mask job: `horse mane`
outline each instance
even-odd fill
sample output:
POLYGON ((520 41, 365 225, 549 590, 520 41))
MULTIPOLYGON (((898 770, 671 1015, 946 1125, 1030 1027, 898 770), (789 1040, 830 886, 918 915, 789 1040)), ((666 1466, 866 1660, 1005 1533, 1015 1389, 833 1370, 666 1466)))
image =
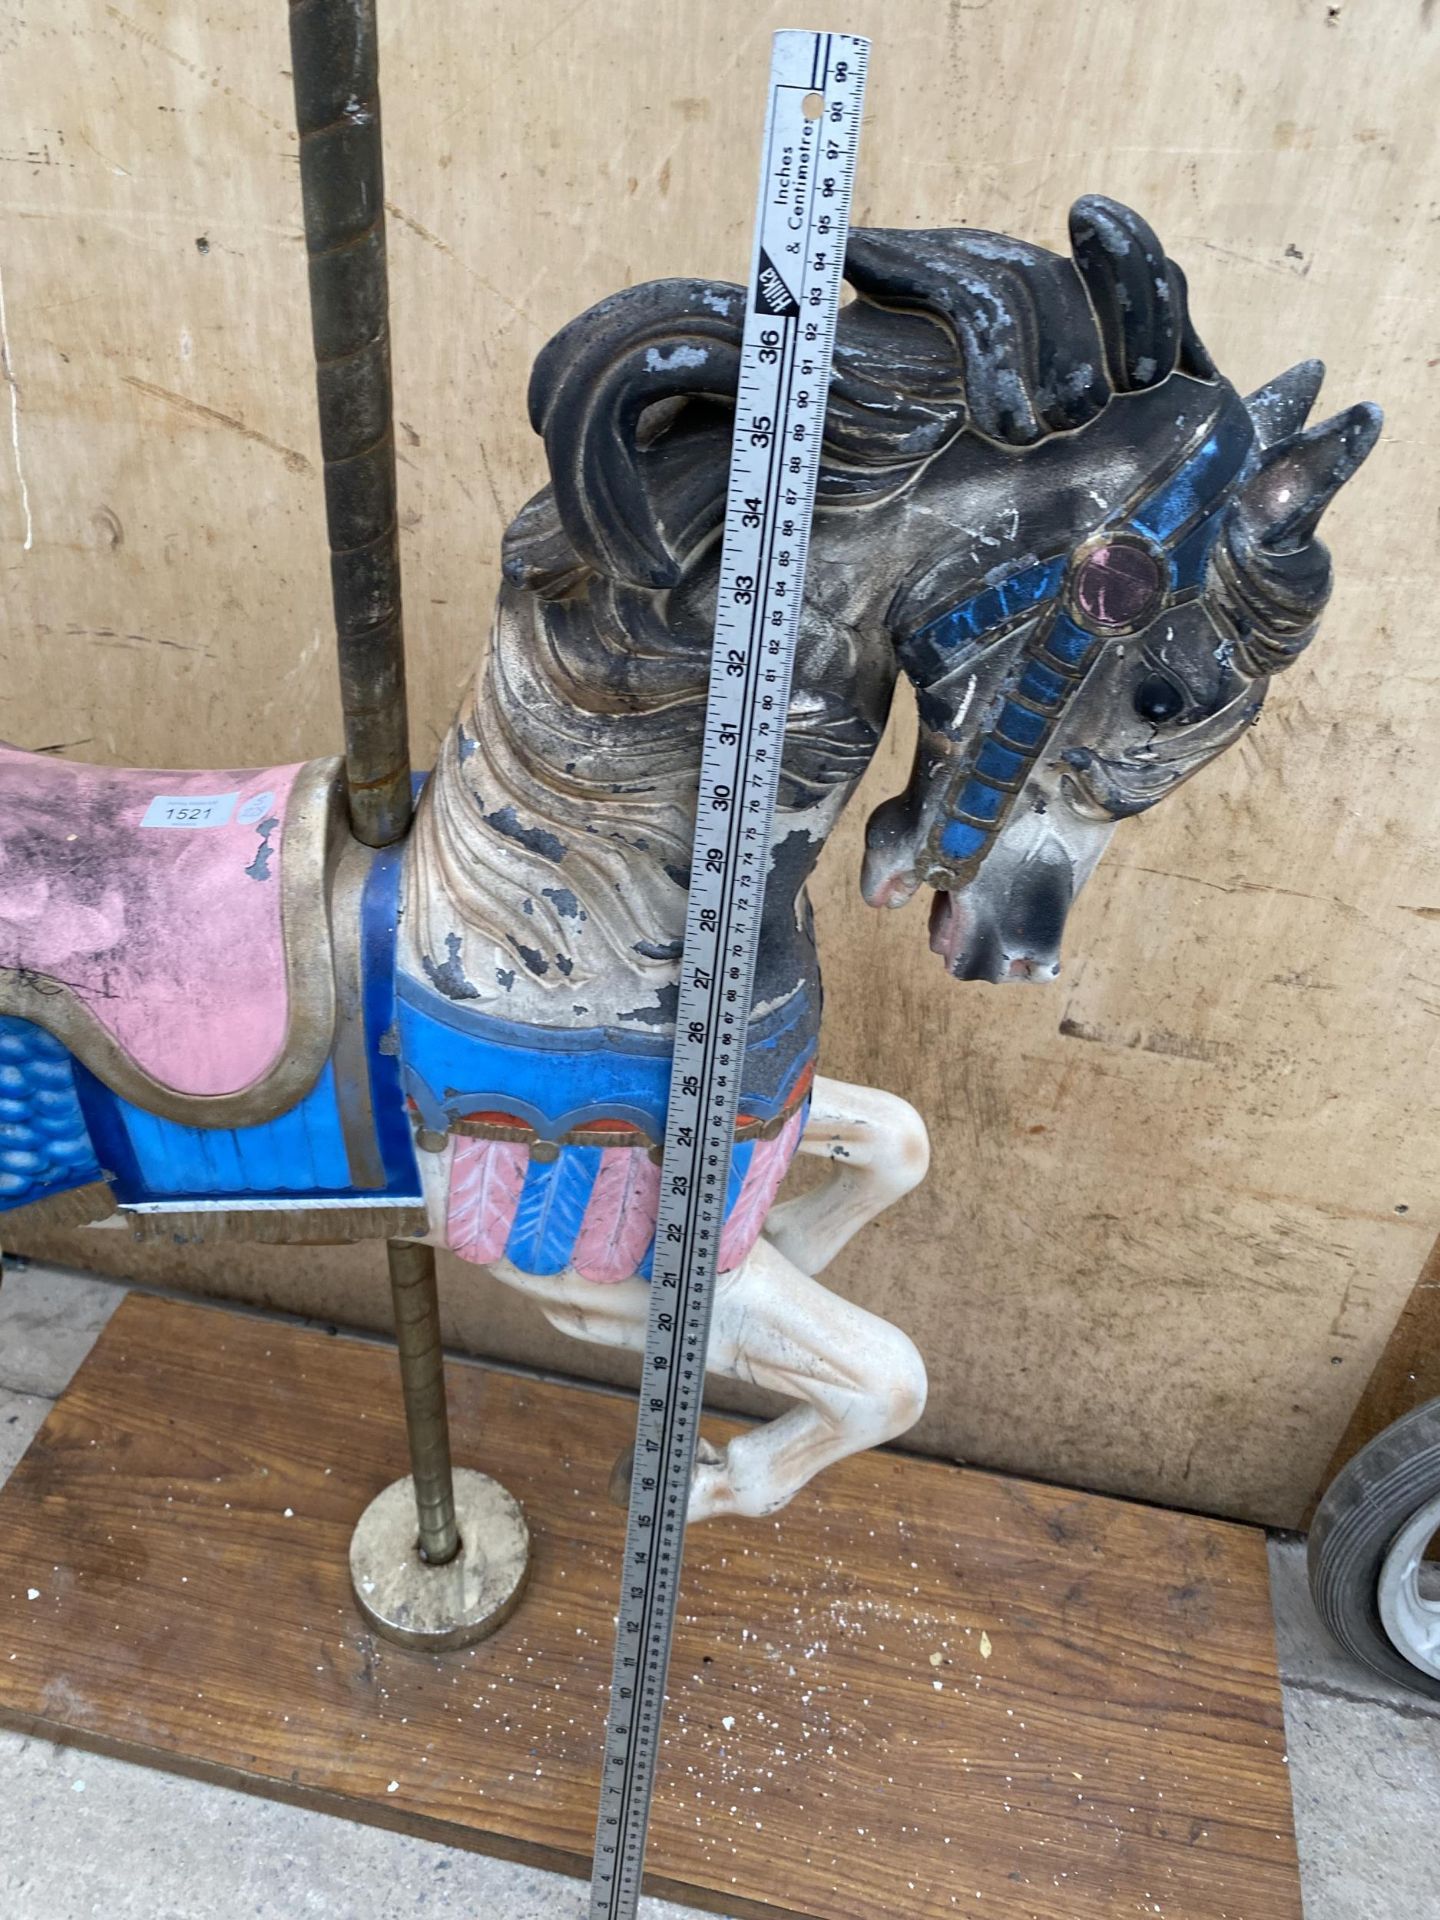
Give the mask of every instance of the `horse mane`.
MULTIPOLYGON (((857 295, 840 313, 822 453, 819 503, 831 511, 869 504, 898 489, 963 432, 1016 449, 1086 425, 1115 395, 1157 385, 1176 370, 1210 380, 1216 372, 1190 321, 1185 279, 1141 216, 1111 200, 1089 195, 1070 210, 1070 255, 980 231, 859 229, 850 234, 845 275, 857 295)), ((587 572, 653 591, 672 587, 722 522, 744 310, 743 289, 726 283, 674 278, 645 283, 600 302, 558 332, 536 359, 529 390, 530 421, 545 443, 551 483, 519 513, 504 537, 506 579, 549 597, 568 593, 587 572)))

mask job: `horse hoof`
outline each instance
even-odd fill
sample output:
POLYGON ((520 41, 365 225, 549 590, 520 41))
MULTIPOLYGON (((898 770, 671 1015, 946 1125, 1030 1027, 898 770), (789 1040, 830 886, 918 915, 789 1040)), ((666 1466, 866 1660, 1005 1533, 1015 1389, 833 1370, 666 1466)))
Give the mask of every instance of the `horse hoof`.
MULTIPOLYGON (((633 1444, 623 1450, 617 1458, 612 1469, 607 1490, 607 1497, 613 1505, 628 1511, 630 1501, 635 1459, 635 1448, 633 1444)), ((724 1458, 721 1450, 701 1436, 697 1442, 696 1468, 719 1466, 724 1458)))
POLYGON ((611 1504, 628 1511, 635 1458, 635 1448, 633 1444, 621 1452, 614 1463, 608 1483, 607 1496, 611 1504))

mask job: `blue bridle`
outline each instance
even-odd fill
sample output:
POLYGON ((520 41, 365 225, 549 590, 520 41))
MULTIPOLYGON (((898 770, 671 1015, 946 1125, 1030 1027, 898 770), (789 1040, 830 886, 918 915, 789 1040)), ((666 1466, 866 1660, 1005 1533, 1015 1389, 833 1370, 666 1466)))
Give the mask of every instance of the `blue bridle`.
MULTIPOLYGON (((927 718, 925 691, 1001 630, 1031 618, 1038 621, 1023 656, 1023 669, 1005 694, 999 714, 977 746, 938 836, 938 851, 944 861, 973 867, 989 847, 1060 717, 1109 642, 1130 631, 1088 622, 1076 596, 1066 592, 1078 555, 1069 551, 1021 566, 948 609, 899 644, 899 659, 920 693, 922 718, 927 718)), ((1254 444, 1249 420, 1243 414, 1213 424, 1168 477, 1132 507, 1119 509, 1087 539, 1081 560, 1103 542, 1141 546, 1159 567, 1165 582, 1163 594, 1146 613, 1146 625, 1168 608, 1199 595, 1220 521, 1216 508, 1243 474, 1254 444)))

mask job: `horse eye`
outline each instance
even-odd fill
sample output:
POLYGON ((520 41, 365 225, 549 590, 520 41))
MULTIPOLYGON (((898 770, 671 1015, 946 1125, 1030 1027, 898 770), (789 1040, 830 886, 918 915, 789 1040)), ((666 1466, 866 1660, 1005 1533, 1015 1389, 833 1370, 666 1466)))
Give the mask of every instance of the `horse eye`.
POLYGON ((1158 671, 1152 671, 1146 675, 1135 690, 1133 701, 1135 711, 1142 718, 1153 723, 1164 723, 1175 719, 1186 706, 1186 696, 1169 676, 1158 671))

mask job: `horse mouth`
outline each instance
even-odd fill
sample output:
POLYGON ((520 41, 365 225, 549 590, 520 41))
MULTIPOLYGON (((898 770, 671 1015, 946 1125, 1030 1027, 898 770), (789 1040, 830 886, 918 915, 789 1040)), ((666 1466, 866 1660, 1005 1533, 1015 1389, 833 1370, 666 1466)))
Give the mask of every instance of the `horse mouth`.
POLYGON ((1147 810, 1203 763, 1205 754, 1182 761, 1174 759, 1141 763, 1108 759, 1088 751, 1074 761, 1064 777, 1064 789, 1078 811, 1094 819, 1118 819, 1147 810))
POLYGON ((1000 983, 1051 980, 1059 973, 1058 951, 1045 942, 1043 951, 1027 943, 1013 944, 989 915, 975 913, 962 895, 937 890, 932 903, 929 924, 929 949, 944 961, 947 972, 956 979, 1000 983))

